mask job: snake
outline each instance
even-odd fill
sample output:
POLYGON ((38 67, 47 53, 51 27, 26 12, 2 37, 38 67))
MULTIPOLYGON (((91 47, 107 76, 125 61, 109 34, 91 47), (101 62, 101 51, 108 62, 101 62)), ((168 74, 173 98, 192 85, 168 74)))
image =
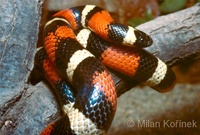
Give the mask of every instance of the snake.
POLYGON ((105 9, 94 5, 83 5, 62 10, 54 14, 50 20, 45 25, 43 33, 43 46, 38 48, 35 55, 34 66, 29 78, 31 84, 35 85, 43 79, 47 80, 53 89, 63 112, 63 116, 51 123, 41 131, 41 135, 61 135, 100 134, 106 134, 112 123, 116 110, 118 94, 117 93, 115 83, 110 73, 110 69, 114 70, 120 74, 124 75, 130 80, 136 80, 160 92, 166 92, 172 90, 176 81, 175 73, 163 62, 157 57, 142 48, 150 46, 153 42, 152 38, 144 32, 130 26, 124 25, 117 23, 105 9))

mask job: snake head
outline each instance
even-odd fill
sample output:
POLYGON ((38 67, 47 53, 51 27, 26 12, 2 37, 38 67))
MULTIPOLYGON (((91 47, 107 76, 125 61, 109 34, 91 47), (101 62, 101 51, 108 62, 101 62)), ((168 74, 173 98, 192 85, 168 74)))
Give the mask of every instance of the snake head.
POLYGON ((135 30, 134 32, 136 37, 136 41, 135 41, 134 45, 140 47, 147 47, 151 45, 152 45, 153 41, 151 37, 145 33, 139 30, 135 30))

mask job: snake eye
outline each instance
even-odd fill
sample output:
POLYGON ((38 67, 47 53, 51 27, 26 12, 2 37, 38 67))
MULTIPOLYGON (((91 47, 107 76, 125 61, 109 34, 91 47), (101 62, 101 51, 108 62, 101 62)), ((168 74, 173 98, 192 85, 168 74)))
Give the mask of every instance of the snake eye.
POLYGON ((139 30, 135 30, 134 32, 136 37, 136 41, 135 41, 134 45, 140 47, 147 47, 151 45, 152 45, 153 41, 150 36, 143 32, 139 30))

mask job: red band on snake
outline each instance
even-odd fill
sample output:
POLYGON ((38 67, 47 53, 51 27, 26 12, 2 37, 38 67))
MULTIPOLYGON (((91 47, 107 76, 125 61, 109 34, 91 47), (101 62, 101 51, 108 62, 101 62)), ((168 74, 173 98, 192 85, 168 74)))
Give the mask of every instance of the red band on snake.
POLYGON ((135 79, 140 82, 146 84, 156 90, 162 92, 170 91, 175 86, 175 75, 162 61, 141 48, 152 45, 152 40, 147 34, 132 27, 119 24, 115 22, 107 11, 99 7, 91 5, 87 5, 70 8, 56 13, 51 20, 46 23, 44 31, 44 47, 38 49, 35 58, 35 66, 30 77, 31 84, 36 84, 43 77, 51 84, 60 102, 60 104, 65 115, 57 121, 52 123, 42 131, 41 135, 64 134, 103 134, 107 132, 112 122, 116 109, 117 97, 114 82, 109 72, 102 64, 127 76, 130 80, 135 79), (36 71, 40 73, 37 77, 35 74, 36 71))

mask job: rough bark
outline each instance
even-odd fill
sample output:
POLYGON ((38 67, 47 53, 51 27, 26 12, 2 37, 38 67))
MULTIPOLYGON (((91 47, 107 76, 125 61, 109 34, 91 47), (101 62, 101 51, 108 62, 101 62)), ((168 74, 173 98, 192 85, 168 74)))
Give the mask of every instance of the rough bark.
POLYGON ((187 58, 191 58, 191 60, 195 60, 200 58, 200 8, 200 4, 198 4, 192 8, 180 11, 179 12, 160 17, 156 19, 145 24, 139 26, 138 29, 144 30, 152 36, 154 41, 154 44, 146 49, 148 51, 154 54, 165 62, 169 65, 171 66, 176 64, 184 60, 187 60, 187 58))
POLYGON ((43 111, 38 109, 34 109, 35 104, 40 104, 44 101, 41 96, 39 101, 37 94, 37 90, 32 89, 28 89, 28 85, 26 84, 28 76, 33 64, 34 53, 36 49, 38 31, 41 15, 41 6, 44 0, 0 0, 0 23, 1 21, 0 30, 1 31, 0 38, 0 134, 4 135, 19 134, 30 134, 28 133, 37 134, 41 130, 40 126, 40 122, 42 119, 42 115, 36 110, 43 111), (32 95, 35 91, 36 93, 32 95))
MULTIPOLYGON (((7 135, 23 135, 27 134, 32 135, 38 134, 49 122, 55 120, 59 115, 59 109, 56 100, 46 84, 42 82, 35 86, 28 85, 26 82, 33 65, 33 59, 36 47, 38 31, 41 13, 41 6, 44 0, 37 1, 31 0, 27 1, 23 0, 0 0, 0 20, 1 24, 0 28, 2 33, 0 36, 0 107, 0 134, 7 135)), ((145 49, 153 53, 164 61, 171 65, 183 60, 191 56, 192 59, 198 59, 200 51, 200 4, 198 4, 191 8, 175 13, 161 17, 145 24, 140 25, 138 28, 150 34, 155 42, 151 47, 145 49)), ((130 84, 116 75, 115 80, 118 90, 124 91, 129 89, 136 84, 130 84)), ((152 97, 145 96, 140 98, 146 98, 146 100, 152 97)), ((138 104, 144 104, 143 102, 138 99, 138 104)), ((134 113, 140 114, 142 112, 139 111, 134 113)))

